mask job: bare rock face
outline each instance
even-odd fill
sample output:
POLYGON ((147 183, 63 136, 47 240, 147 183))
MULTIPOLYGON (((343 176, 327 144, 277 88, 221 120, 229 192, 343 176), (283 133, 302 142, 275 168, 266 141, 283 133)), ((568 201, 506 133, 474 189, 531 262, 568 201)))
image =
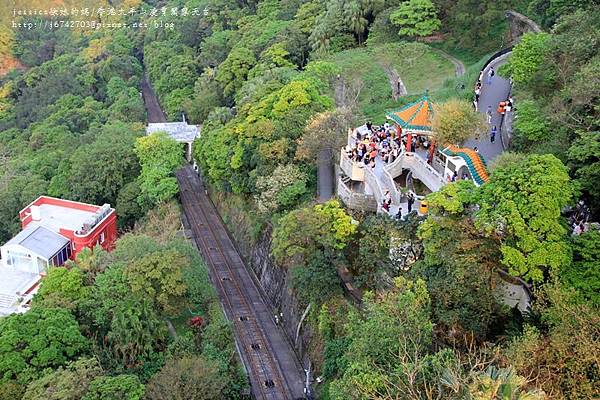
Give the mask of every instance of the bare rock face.
POLYGON ((523 34, 529 32, 539 33, 542 32, 541 28, 532 20, 525 16, 515 11, 510 10, 506 12, 506 16, 509 22, 510 26, 510 43, 516 43, 523 34))

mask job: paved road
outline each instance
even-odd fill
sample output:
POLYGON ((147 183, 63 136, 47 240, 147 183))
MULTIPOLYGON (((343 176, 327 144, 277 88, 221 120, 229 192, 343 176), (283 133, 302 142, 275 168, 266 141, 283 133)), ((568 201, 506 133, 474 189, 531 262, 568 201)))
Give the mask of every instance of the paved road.
POLYGON ((497 74, 492 78, 491 86, 487 82, 487 72, 491 66, 497 71, 500 66, 506 62, 506 57, 502 57, 489 65, 484 72, 483 86, 478 107, 479 112, 485 114, 489 104, 492 108, 492 123, 490 126, 490 130, 484 135, 477 140, 470 140, 466 142, 465 146, 471 148, 478 147, 480 153, 488 163, 499 155, 504 150, 500 138, 500 129, 501 115, 496 112, 499 102, 507 99, 510 89, 510 85, 509 81, 501 77, 497 74), (492 125, 497 125, 498 131, 495 142, 491 144, 489 134, 492 125))

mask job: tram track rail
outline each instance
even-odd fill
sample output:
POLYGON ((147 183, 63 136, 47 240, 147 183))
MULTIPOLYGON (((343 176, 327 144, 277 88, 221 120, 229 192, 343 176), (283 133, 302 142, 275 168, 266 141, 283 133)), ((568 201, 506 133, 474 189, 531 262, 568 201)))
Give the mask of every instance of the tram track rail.
POLYGON ((303 398, 298 392, 298 371, 290 371, 295 376, 294 385, 290 384, 276 355, 276 349, 266 329, 278 329, 274 326, 264 328, 255 305, 263 301, 254 282, 250 277, 213 204, 203 191, 194 190, 200 187, 198 176, 190 166, 178 171, 176 175, 179 183, 181 201, 197 245, 208 265, 213 283, 220 295, 226 313, 233 326, 240 351, 250 379, 253 394, 256 399, 282 400, 303 398))

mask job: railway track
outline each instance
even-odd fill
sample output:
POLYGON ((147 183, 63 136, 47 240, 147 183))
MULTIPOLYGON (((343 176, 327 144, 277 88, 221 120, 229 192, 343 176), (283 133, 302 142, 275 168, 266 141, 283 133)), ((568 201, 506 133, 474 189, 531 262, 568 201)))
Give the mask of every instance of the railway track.
POLYGON ((199 178, 189 165, 176 173, 180 188, 180 195, 185 214, 193 232, 197 245, 209 267, 211 278, 219 294, 226 313, 234 328, 237 344, 250 378, 253 396, 257 399, 280 400, 291 400, 304 398, 302 378, 298 364, 292 349, 272 320, 270 311, 266 305, 233 244, 214 206, 202 188, 199 178))

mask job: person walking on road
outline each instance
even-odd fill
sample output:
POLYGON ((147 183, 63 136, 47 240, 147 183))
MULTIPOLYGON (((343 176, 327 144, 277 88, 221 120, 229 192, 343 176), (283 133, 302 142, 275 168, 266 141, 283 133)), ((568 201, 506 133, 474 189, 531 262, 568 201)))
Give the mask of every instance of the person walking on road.
POLYGON ((492 109, 491 105, 488 105, 486 113, 487 117, 487 120, 488 124, 491 124, 492 116, 492 109))
POLYGON ((495 124, 492 128, 490 135, 490 142, 493 143, 495 142, 495 138, 497 133, 497 127, 495 124))
POLYGON ((487 81, 488 85, 491 85, 493 76, 495 75, 495 71, 493 67, 490 67, 490 68, 487 75, 488 75, 487 81))

